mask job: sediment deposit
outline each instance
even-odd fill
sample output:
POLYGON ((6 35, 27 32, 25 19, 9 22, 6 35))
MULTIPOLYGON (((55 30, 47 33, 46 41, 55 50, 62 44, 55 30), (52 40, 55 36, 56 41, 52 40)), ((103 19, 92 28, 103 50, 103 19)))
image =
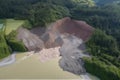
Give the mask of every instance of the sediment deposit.
POLYGON ((86 52, 85 51, 85 42, 88 41, 92 34, 94 30, 94 28, 93 28, 86 23, 87 22, 81 21, 73 20, 67 17, 50 24, 46 29, 44 28, 35 28, 30 31, 26 29, 22 28, 19 28, 18 30, 18 34, 17 36, 18 40, 24 41, 23 42, 28 50, 31 51, 40 51, 39 54, 40 61, 44 62, 59 55, 62 57, 59 62, 60 67, 65 71, 68 71, 78 75, 83 74, 87 73, 86 72, 84 68, 84 62, 82 60, 83 57, 90 57, 90 55, 86 52), (59 47, 59 50, 57 50, 58 48, 56 47, 59 47))

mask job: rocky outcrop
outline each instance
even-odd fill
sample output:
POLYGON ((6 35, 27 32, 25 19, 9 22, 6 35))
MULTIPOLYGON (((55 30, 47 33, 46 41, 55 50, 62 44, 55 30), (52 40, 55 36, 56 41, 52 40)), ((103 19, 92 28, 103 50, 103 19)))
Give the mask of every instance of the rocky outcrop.
POLYGON ((60 67, 64 70, 67 71, 71 72, 78 75, 83 74, 87 73, 86 72, 83 66, 84 65, 82 59, 84 57, 91 57, 88 55, 83 53, 85 52, 83 52, 84 50, 85 49, 81 50, 77 47, 80 45, 82 45, 83 42, 82 39, 80 39, 72 35, 63 35, 62 38, 64 42, 64 43, 60 49, 60 54, 62 57, 60 61, 59 62, 60 67))
POLYGON ((47 32, 41 36, 41 38, 44 42, 46 48, 52 48, 60 46, 62 46, 63 42, 63 41, 60 36, 59 32, 50 30, 49 31, 45 31, 47 32))
MULTIPOLYGON (((81 39, 85 42, 89 39, 92 34, 92 33, 94 29, 95 28, 93 28, 87 24, 87 23, 83 21, 79 21, 71 19, 68 17, 61 19, 55 22, 48 26, 45 32, 42 36, 40 35, 38 36, 41 36, 41 39, 44 41, 45 45, 46 48, 50 48, 58 46, 61 46, 63 43, 62 39, 60 37, 61 34, 70 34, 75 36, 81 39)), ((40 30, 37 32, 41 32, 40 30)), ((37 35, 39 34, 37 33, 36 31, 37 35)))
POLYGON ((32 33, 28 30, 24 28, 20 28, 16 31, 18 32, 17 39, 23 42, 26 48, 30 51, 39 51, 44 48, 44 42, 36 35, 32 33))

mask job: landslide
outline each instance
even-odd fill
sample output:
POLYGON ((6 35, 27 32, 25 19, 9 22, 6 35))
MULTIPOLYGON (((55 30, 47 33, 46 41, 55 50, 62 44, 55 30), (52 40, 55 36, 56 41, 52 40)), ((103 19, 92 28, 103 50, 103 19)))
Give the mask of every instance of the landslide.
MULTIPOLYGON (((60 47, 59 51, 56 51, 61 53, 57 55, 60 55, 61 57, 61 59, 59 61, 59 66, 65 71, 67 71, 78 75, 82 74, 86 74, 86 70, 84 68, 84 63, 82 59, 84 57, 90 57, 90 55, 86 53, 86 48, 84 43, 89 40, 94 30, 94 28, 93 28, 85 22, 84 21, 80 21, 74 20, 68 17, 61 19, 55 22, 50 24, 50 25, 45 28, 38 27, 34 28, 31 30, 30 31, 24 28, 20 28, 16 31, 18 31, 17 39, 23 42, 26 47, 29 51, 37 51, 41 52, 41 50, 55 49, 56 47, 60 47)), ((50 54, 49 55, 50 57, 50 54)), ((43 60, 43 57, 42 58, 43 60)))

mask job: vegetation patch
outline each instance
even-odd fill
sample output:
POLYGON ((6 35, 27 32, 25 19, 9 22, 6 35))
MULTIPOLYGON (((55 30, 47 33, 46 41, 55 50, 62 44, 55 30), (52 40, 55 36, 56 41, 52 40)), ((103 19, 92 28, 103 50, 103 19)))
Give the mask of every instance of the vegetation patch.
POLYGON ((8 45, 11 47, 12 51, 16 51, 23 52, 27 51, 27 50, 24 45, 22 41, 18 41, 16 37, 17 33, 16 31, 12 31, 9 35, 8 34, 6 38, 7 38, 8 45))
POLYGON ((84 59, 85 63, 85 67, 87 71, 88 72, 99 77, 102 80, 119 80, 120 78, 120 62, 119 64, 120 59, 119 58, 120 52, 115 39, 111 36, 108 35, 104 32, 98 29, 96 29, 96 30, 91 38, 87 43, 87 51, 92 55, 92 59, 88 59, 86 58, 84 59))
POLYGON ((7 36, 12 30, 15 30, 20 27, 24 24, 24 20, 18 20, 10 19, 6 19, 6 28, 5 32, 7 36))
POLYGON ((0 31, 0 59, 1 59, 9 55, 10 55, 10 49, 8 45, 7 44, 6 39, 5 41, 5 36, 3 31, 0 31))
POLYGON ((119 68, 118 68, 113 65, 107 65, 103 62, 97 59, 98 58, 87 59, 89 58, 84 58, 85 63, 85 67, 87 71, 88 72, 99 77, 101 80, 120 80, 120 72, 119 68))

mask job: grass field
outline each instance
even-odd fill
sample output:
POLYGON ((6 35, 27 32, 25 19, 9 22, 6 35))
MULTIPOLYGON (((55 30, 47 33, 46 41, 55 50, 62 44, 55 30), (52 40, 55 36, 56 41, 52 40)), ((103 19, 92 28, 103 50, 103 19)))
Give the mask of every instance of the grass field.
POLYGON ((24 24, 24 20, 18 20, 10 19, 6 19, 6 26, 5 24, 6 28, 6 32, 5 30, 6 36, 8 34, 13 30, 15 30, 19 27, 24 24))

